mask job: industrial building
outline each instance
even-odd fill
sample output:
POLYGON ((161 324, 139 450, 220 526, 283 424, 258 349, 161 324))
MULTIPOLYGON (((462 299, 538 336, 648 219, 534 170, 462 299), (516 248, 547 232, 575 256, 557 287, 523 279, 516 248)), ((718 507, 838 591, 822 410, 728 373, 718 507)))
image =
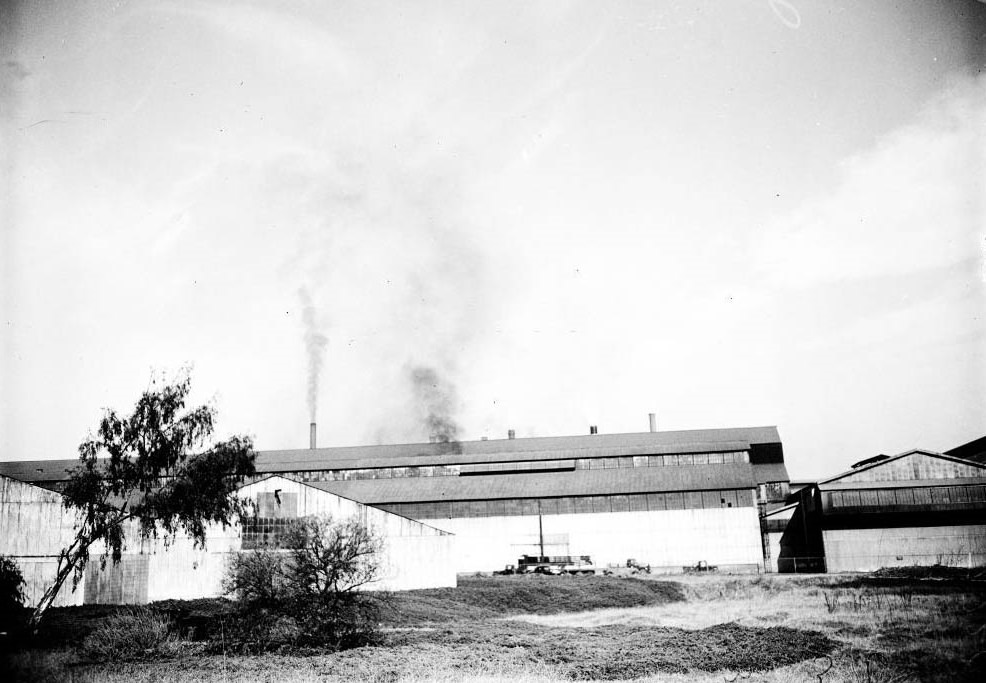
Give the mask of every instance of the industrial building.
MULTIPOLYGON (((526 555, 589 555, 598 566, 624 564, 631 558, 658 571, 675 571, 704 562, 724 570, 797 572, 856 571, 913 564, 986 565, 986 463, 982 462, 984 438, 943 453, 921 450, 871 457, 824 481, 790 483, 777 428, 761 427, 657 432, 649 432, 571 436, 489 440, 322 448, 309 448, 257 453, 257 477, 239 491, 258 505, 258 517, 244 527, 210 528, 206 550, 180 538, 169 548, 150 542, 131 544, 122 564, 100 571, 94 562, 77 592, 61 596, 60 605, 84 602, 133 602, 218 595, 228 552, 259 547, 294 517, 330 513, 335 519, 357 515, 382 532, 387 549, 380 588, 414 588, 455 585, 455 573, 496 571, 526 555)), ((28 579, 30 595, 35 599, 53 574, 57 553, 72 537, 72 516, 61 506, 61 491, 76 460, 0 463, 0 553, 16 558, 28 579)))
MULTIPOLYGON (((100 568, 101 547, 95 545, 83 579, 73 590, 69 580, 56 598, 55 606, 86 604, 140 604, 166 599, 188 599, 220 596, 229 553, 252 549, 273 538, 293 518, 316 515, 338 520, 358 517, 383 540, 379 579, 367 588, 374 591, 456 586, 456 576, 453 566, 454 536, 446 531, 356 502, 284 477, 267 475, 239 489, 238 495, 257 504, 257 516, 245 525, 209 525, 204 548, 195 548, 191 540, 180 535, 167 544, 159 540, 140 541, 136 533, 128 534, 130 541, 120 563, 100 568)), ((55 576, 59 553, 73 538, 74 513, 64 508, 60 493, 0 475, 0 553, 16 560, 25 578, 27 604, 36 604, 55 576)))
POLYGON ((911 450, 894 456, 880 455, 855 463, 850 470, 793 492, 790 504, 767 513, 763 523, 777 559, 773 567, 779 571, 869 571, 884 567, 922 565, 973 567, 986 565, 986 464, 925 450, 911 450))
MULTIPOLYGON (((520 555, 590 555, 596 564, 625 563, 628 558, 673 572, 702 561, 726 569, 757 571, 763 569, 769 549, 761 525, 761 515, 783 504, 789 490, 781 440, 775 427, 606 434, 592 433, 580 436, 489 440, 258 452, 256 464, 259 476, 275 475, 317 491, 454 534, 454 551, 449 566, 456 572, 492 571, 516 562, 520 555)), ((0 464, 0 473, 57 492, 75 461, 39 461, 0 464)))

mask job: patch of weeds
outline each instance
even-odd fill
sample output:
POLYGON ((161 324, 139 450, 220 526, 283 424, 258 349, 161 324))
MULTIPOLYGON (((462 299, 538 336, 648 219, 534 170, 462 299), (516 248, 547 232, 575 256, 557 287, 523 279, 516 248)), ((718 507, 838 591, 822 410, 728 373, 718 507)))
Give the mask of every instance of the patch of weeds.
POLYGON ((171 654, 176 641, 171 629, 171 621, 164 615, 145 607, 135 607, 109 617, 101 624, 83 641, 81 649, 83 656, 102 662, 109 659, 129 659, 151 654, 171 654))
POLYGON ((835 644, 821 633, 780 627, 751 628, 733 624, 723 624, 696 631, 678 628, 610 626, 591 628, 550 628, 512 622, 493 622, 482 624, 457 624, 430 632, 405 632, 395 634, 391 644, 406 647, 440 646, 448 648, 470 648, 490 660, 521 655, 531 662, 556 668, 569 678, 615 680, 640 677, 657 673, 682 673, 692 670, 715 671, 763 671, 813 658, 830 652, 835 644))

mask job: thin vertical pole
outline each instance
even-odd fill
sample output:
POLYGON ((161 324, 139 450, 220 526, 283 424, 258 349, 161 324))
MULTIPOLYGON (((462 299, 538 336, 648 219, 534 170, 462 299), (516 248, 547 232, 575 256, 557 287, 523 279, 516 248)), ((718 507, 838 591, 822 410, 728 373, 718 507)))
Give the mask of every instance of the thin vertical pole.
POLYGON ((541 502, 538 499, 538 507, 539 529, 539 538, 540 556, 545 558, 544 549, 543 526, 542 519, 541 502))

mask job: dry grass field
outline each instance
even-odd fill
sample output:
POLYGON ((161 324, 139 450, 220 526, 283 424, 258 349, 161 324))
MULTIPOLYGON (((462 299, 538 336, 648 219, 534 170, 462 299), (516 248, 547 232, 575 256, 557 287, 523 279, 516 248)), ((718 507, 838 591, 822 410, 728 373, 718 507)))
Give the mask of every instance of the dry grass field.
POLYGON ((113 612, 113 608, 62 610, 53 616, 50 634, 51 649, 19 651, 8 655, 6 679, 139 682, 180 680, 263 681, 509 681, 513 683, 582 680, 824 682, 981 681, 986 670, 986 584, 962 575, 911 575, 793 576, 554 577, 538 576, 461 578, 459 588, 408 592, 394 595, 379 644, 335 653, 294 649, 258 656, 236 655, 223 647, 221 631, 205 643, 188 624, 207 623, 219 601, 159 606, 174 616, 176 634, 163 647, 128 660, 91 661, 78 646, 80 638, 113 612))

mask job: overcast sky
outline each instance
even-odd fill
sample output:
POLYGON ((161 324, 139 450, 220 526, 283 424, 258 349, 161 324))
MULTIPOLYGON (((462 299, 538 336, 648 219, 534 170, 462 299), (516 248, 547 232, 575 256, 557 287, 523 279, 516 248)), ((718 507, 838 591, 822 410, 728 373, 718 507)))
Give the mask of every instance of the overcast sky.
POLYGON ((986 5, 979 2, 822 2, 767 0, 652 2, 51 2, 32 0, 0 14, 2 174, 0 460, 71 458, 106 406, 127 411, 155 371, 171 374, 190 363, 197 401, 216 401, 220 435, 250 433, 262 450, 308 445, 310 349, 321 355, 315 410, 322 446, 426 440, 425 403, 435 399, 411 380, 432 376, 464 439, 557 435, 646 430, 649 411, 664 430, 777 424, 794 479, 835 473, 857 459, 917 447, 944 450, 986 434, 986 150, 986 5))

